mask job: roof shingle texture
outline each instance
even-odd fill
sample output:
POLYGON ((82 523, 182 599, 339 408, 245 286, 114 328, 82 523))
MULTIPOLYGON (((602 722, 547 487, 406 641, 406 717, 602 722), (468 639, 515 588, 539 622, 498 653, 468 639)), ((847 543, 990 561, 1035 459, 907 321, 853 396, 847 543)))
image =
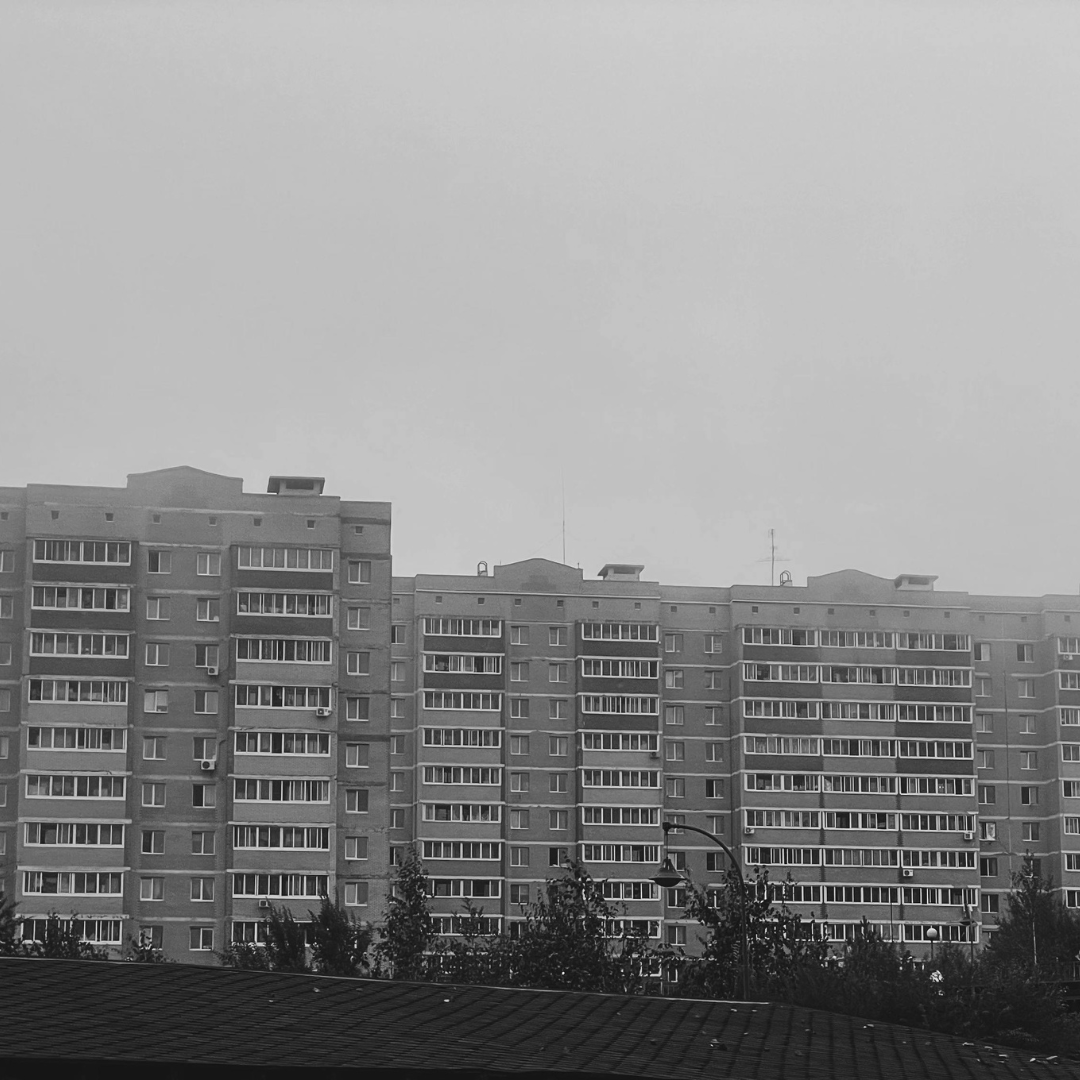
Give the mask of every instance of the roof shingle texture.
POLYGON ((283 1067, 575 1074, 695 1080, 718 1077, 740 1080, 831 1080, 840 1076, 872 1080, 950 1080, 1080 1076, 1076 1064, 1008 1048, 966 1044, 955 1037, 785 1005, 658 998, 326 978, 177 965, 2 959, 0 963, 0 1057, 283 1067))

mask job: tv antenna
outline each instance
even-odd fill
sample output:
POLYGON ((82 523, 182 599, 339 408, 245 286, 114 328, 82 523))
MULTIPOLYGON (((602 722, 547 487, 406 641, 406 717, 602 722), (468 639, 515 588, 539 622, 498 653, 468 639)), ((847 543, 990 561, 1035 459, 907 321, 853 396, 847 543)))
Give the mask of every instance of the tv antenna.
POLYGON ((760 562, 770 561, 770 586, 775 585, 775 570, 777 562, 781 563, 790 562, 790 559, 782 556, 778 557, 775 540, 775 529, 771 528, 768 530, 770 542, 770 553, 769 558, 758 560, 760 562))

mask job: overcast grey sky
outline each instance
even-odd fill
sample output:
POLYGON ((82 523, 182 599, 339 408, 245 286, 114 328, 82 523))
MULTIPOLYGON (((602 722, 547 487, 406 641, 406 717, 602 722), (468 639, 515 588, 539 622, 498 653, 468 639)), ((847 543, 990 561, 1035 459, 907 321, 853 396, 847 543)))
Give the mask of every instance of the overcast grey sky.
POLYGON ((456 2, 5 2, 0 9, 0 483, 124 484, 125 474, 183 463, 242 477, 257 491, 271 472, 326 474, 329 493, 393 501, 397 572, 470 572, 478 559, 560 558, 560 488, 565 476, 568 560, 592 576, 604 561, 643 561, 649 579, 704 584, 768 581, 768 528, 796 581, 840 568, 940 574, 939 587, 988 592, 1075 592, 1080 586, 1080 117, 1080 3, 995 3, 456 2))

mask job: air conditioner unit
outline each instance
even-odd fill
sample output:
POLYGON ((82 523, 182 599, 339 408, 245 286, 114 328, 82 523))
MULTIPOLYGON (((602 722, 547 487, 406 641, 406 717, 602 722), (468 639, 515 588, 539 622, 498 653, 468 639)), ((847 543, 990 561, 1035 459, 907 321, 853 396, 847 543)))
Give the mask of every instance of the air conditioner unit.
POLYGON ((320 707, 315 710, 316 717, 321 718, 329 718, 332 714, 332 709, 324 707, 320 707))
POLYGON ((973 832, 965 832, 963 835, 963 839, 966 841, 972 841, 976 838, 973 832))
POLYGON ((268 910, 271 906, 269 899, 261 898, 258 902, 258 906, 260 910, 268 910))
POLYGON ((206 670, 207 676, 215 677, 219 674, 219 670, 217 666, 207 666, 206 670))
POLYGON ((214 770, 216 766, 216 759, 204 759, 200 761, 200 770, 206 772, 210 772, 214 770))
POLYGON ((744 828, 744 835, 755 835, 755 828, 748 826, 744 828))
POLYGON ((914 869, 902 869, 902 878, 914 878, 914 869))

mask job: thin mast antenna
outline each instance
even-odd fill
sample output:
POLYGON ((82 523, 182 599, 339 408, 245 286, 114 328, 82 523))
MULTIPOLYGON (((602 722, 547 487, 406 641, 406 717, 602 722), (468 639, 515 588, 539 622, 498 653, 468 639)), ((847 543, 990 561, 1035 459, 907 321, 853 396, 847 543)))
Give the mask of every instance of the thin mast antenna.
POLYGON ((775 529, 771 527, 768 531, 770 542, 770 555, 764 559, 756 560, 760 563, 770 561, 770 585, 775 587, 775 567, 777 562, 783 563, 792 561, 788 558, 783 556, 777 556, 777 552, 775 540, 775 529))
POLYGON ((565 492, 565 479, 564 474, 561 477, 562 513, 562 561, 565 566, 566 563, 566 515, 565 492))

